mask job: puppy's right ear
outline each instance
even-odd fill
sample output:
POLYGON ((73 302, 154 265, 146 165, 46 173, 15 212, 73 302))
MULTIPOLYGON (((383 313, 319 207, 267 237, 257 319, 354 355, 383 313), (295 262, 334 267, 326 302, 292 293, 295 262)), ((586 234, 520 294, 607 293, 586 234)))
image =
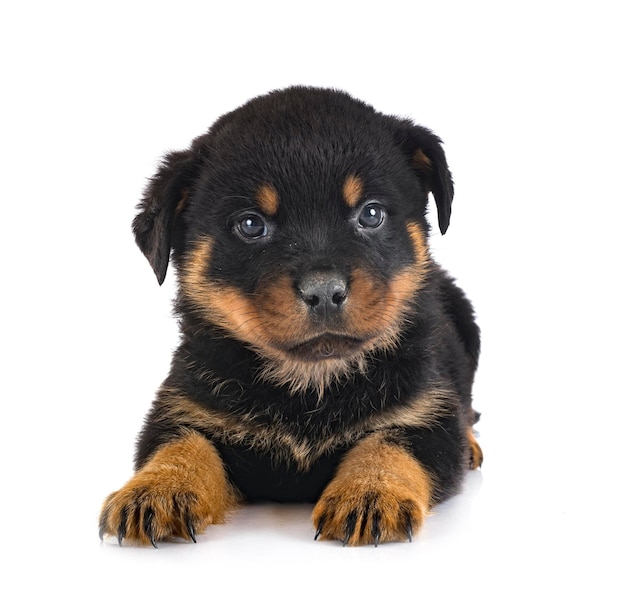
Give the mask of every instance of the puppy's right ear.
POLYGON ((173 235, 177 228, 177 221, 186 204, 190 188, 196 175, 196 161, 191 150, 179 152, 174 152, 167 154, 157 172, 150 181, 138 206, 139 212, 133 222, 133 230, 137 244, 150 263, 160 284, 164 281, 169 261, 173 235))

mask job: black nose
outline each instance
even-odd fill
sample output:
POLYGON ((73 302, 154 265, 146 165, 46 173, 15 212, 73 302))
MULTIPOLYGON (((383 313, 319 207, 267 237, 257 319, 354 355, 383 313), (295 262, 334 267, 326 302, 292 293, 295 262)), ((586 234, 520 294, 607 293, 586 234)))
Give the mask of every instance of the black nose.
POLYGON ((346 280, 340 275, 336 273, 320 272, 314 272, 305 276, 298 284, 298 290, 301 297, 309 307, 310 311, 316 316, 324 319, 336 314, 340 311, 348 295, 346 280))

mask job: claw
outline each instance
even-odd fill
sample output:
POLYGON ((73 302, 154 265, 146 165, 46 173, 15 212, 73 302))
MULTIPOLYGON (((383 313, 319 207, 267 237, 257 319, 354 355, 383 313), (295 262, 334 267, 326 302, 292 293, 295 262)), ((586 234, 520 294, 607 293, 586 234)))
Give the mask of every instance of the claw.
POLYGON ((149 539, 154 548, 158 548, 154 535, 154 532, 152 524, 154 516, 154 512, 152 508, 147 508, 144 515, 143 530, 145 534, 149 539))
POLYGON ((356 510, 352 510, 348 515, 346 519, 345 528, 345 536, 343 542, 343 546, 346 546, 353 534, 354 534, 358 516, 356 510))
POLYGON ((192 524, 189 517, 187 517, 186 520, 186 526, 189 536, 193 543, 197 543, 194 526, 192 524))
POLYGON ((412 523, 410 514, 408 512, 405 514, 406 524, 406 531, 409 542, 412 542, 413 534, 412 523))
POLYGON ((102 542, 107 530, 107 522, 109 514, 108 508, 102 511, 99 521, 99 537, 102 542))
POLYGON ((314 538, 314 541, 317 541, 321 534, 325 519, 324 515, 320 519, 314 538))
POLYGON ((123 539, 126 534, 126 525, 127 521, 128 513, 125 508, 122 512, 120 522, 117 533, 118 545, 122 546, 123 539))
POLYGON ((372 533, 374 540, 374 544, 376 548, 380 541, 381 536, 380 523, 380 514, 378 511, 374 511, 372 518, 372 533))

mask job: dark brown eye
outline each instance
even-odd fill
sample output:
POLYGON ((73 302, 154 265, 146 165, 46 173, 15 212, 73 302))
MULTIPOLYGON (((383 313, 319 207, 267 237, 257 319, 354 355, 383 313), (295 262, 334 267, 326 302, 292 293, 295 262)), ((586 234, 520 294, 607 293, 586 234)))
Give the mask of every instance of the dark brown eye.
POLYGON ((385 216, 385 211, 381 204, 375 203, 369 203, 364 206, 359 215, 358 220, 359 226, 366 229, 373 229, 378 227, 383 223, 385 216))
POLYGON ((237 230, 242 237, 246 239, 258 239, 266 236, 268 232, 268 229, 266 224, 262 217, 253 213, 248 213, 239 218, 235 225, 237 230))

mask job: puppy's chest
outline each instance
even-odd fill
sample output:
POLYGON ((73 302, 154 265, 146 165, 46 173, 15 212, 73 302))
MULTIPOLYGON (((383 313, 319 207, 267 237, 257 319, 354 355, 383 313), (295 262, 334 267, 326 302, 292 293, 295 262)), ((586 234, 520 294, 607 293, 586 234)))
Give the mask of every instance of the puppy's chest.
POLYGON ((389 410, 381 405, 361 398, 351 390, 342 391, 343 396, 332 392, 320 399, 317 394, 307 397, 301 394, 291 395, 283 391, 230 384, 217 388, 197 388, 194 396, 178 388, 171 389, 164 404, 168 411, 175 411, 179 413, 178 423, 201 430, 216 443, 220 444, 232 454, 240 454, 243 462, 247 461, 251 454, 267 458, 268 463, 275 465, 282 464, 304 473, 323 457, 338 452, 380 426, 389 410))
POLYGON ((343 447, 335 448, 320 456, 301 452, 303 448, 299 448, 300 454, 295 456, 292 452, 297 449, 275 446, 264 450, 258 447, 214 441, 222 458, 231 481, 247 500, 255 500, 314 502, 331 479, 347 449, 343 447))
MULTIPOLYGON (((323 457, 339 452, 353 443, 373 429, 372 410, 365 416, 345 407, 319 408, 311 411, 303 407, 296 408, 287 406, 263 407, 255 404, 252 408, 231 412, 219 432, 214 429, 214 435, 220 441, 232 447, 234 452, 238 447, 244 454, 250 451, 256 455, 267 456, 272 465, 283 464, 302 472, 307 472, 323 457)), ((386 412, 380 411, 381 416, 386 412)))
POLYGON ((320 395, 315 391, 294 394, 251 379, 247 382, 206 371, 196 375, 192 385, 188 379, 185 386, 177 386, 171 391, 175 398, 165 403, 172 409, 181 413, 182 420, 177 421, 201 430, 231 456, 233 463, 247 463, 253 455, 255 461, 265 461, 275 469, 279 465, 304 473, 311 471, 323 458, 338 455, 369 433, 392 428, 430 426, 449 396, 449 391, 423 388, 409 378, 399 379, 397 370, 392 374, 380 372, 356 376, 348 383, 337 384, 320 395))
POLYGON ((355 422, 351 419, 342 420, 337 414, 334 421, 323 411, 313 418, 305 414, 288 417, 284 414, 246 415, 237 420, 237 425, 213 433, 213 439, 223 459, 231 480, 248 500, 315 501, 331 478, 345 452, 368 431, 367 423, 355 422))

